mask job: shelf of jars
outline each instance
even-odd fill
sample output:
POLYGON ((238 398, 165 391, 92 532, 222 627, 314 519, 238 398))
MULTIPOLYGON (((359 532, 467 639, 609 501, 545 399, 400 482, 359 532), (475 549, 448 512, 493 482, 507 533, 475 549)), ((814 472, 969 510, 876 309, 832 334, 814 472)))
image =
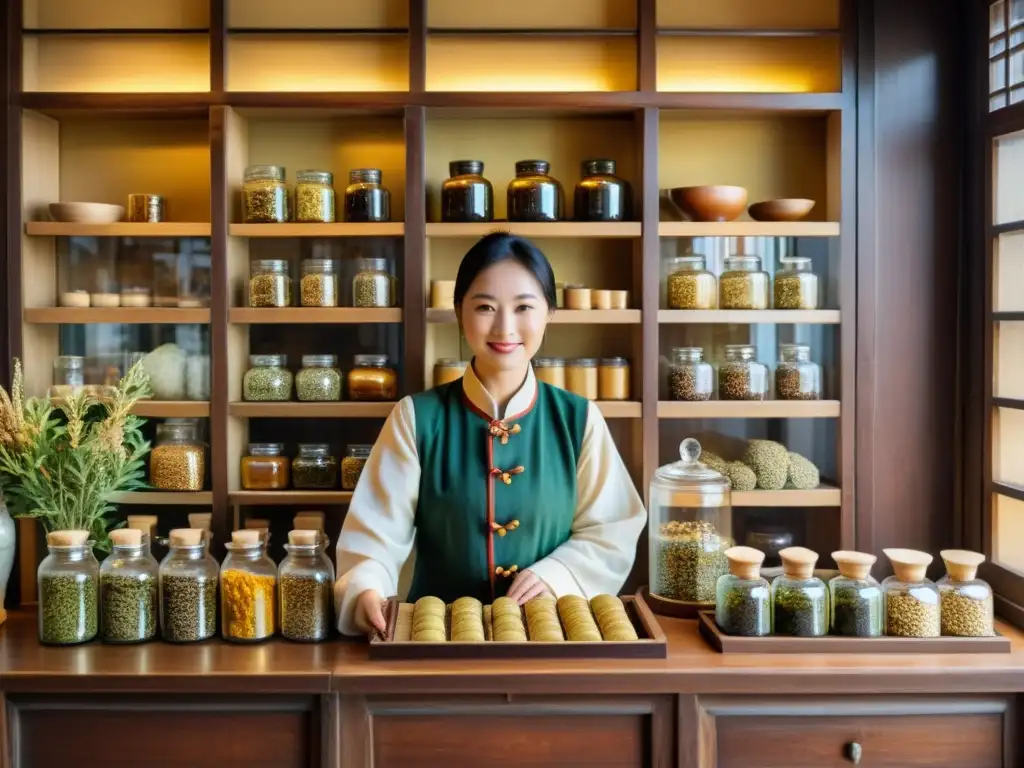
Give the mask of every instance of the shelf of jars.
MULTIPOLYGON (((554 312, 551 322, 556 324, 579 325, 604 324, 612 325, 631 324, 641 324, 642 310, 625 309, 621 310, 579 310, 559 309, 554 312)), ((427 308, 427 322, 437 324, 452 324, 456 322, 455 311, 450 309, 427 308)))
POLYGON ((213 504, 213 491, 152 491, 144 490, 142 491, 125 492, 114 494, 110 499, 112 503, 130 505, 175 506, 207 506, 213 504))
POLYGON ((659 223, 658 234, 662 237, 839 237, 841 225, 837 222, 800 221, 788 222, 737 221, 717 222, 673 221, 663 221, 659 223))
POLYGON ((721 310, 717 309, 703 310, 677 310, 661 309, 658 313, 658 321, 662 324, 792 324, 838 325, 841 321, 841 314, 839 310, 721 310))
POLYGON ((428 238, 478 238, 494 231, 508 231, 514 234, 529 238, 639 238, 642 233, 642 225, 638 222, 619 221, 611 222, 566 221, 548 222, 523 222, 491 221, 489 222, 455 223, 426 223, 426 233, 428 238))
POLYGON ((145 400, 139 402, 132 410, 132 414, 146 418, 205 418, 210 416, 210 403, 206 401, 167 401, 145 400))
POLYGON ((339 237, 400 237, 405 235, 405 224, 401 222, 363 223, 356 222, 333 222, 329 223, 279 223, 229 224, 228 234, 232 236, 255 238, 285 238, 308 237, 324 238, 339 237))
POLYGON ((205 237, 211 237, 211 223, 163 222, 118 222, 110 224, 94 224, 71 222, 33 221, 25 224, 26 235, 34 236, 73 237, 122 237, 145 238, 205 237))
POLYGON ((229 404, 229 413, 233 416, 252 418, 386 418, 395 406, 396 402, 233 402, 229 404))
POLYGON ((37 307, 23 309, 25 323, 43 325, 68 324, 210 324, 210 310, 203 308, 176 308, 92 307, 86 308, 64 307, 37 307))
POLYGON ((280 491, 235 491, 228 494, 229 502, 234 505, 245 506, 304 505, 342 505, 350 503, 353 493, 349 491, 296 491, 284 490, 280 491))
POLYGON ((229 310, 229 321, 233 324, 245 325, 274 324, 330 324, 401 323, 403 318, 402 308, 306 307, 283 307, 281 308, 233 308, 229 310))
POLYGON ((841 403, 837 400, 798 400, 790 401, 776 400, 754 401, 723 401, 707 400, 700 402, 686 402, 662 401, 658 403, 657 413, 659 419, 673 419, 770 418, 775 419, 784 418, 839 418, 841 414, 841 403))

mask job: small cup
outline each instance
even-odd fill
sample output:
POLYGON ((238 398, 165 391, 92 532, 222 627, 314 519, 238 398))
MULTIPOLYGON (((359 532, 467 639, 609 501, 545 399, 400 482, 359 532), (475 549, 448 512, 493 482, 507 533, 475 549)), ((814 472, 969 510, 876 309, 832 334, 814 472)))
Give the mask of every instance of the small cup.
POLYGON ((431 307, 437 309, 454 309, 454 298, 455 280, 433 280, 431 283, 431 307))
POLYGON ((164 199, 161 195, 143 194, 129 194, 127 209, 128 213, 127 218, 128 222, 158 223, 164 221, 164 199))
POLYGON ((611 304, 610 308, 619 310, 628 308, 629 302, 629 291, 625 290, 610 290, 611 297, 610 298, 611 304))
POLYGON ((591 310, 593 301, 591 290, 583 285, 566 285, 564 291, 565 308, 572 310, 591 310))
POLYGON ((612 309, 612 291, 605 289, 596 289, 592 291, 592 305, 595 310, 607 310, 612 309))

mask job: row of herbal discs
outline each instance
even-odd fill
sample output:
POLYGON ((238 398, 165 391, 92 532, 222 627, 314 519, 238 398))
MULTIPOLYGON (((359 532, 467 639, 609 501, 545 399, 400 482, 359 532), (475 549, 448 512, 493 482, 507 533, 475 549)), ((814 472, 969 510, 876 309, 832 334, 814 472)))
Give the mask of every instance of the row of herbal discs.
POLYGON ((930 637, 949 636, 976 637, 993 635, 993 596, 989 585, 975 576, 985 556, 962 550, 942 550, 947 573, 937 584, 924 575, 933 558, 927 553, 904 549, 885 549, 895 573, 880 584, 869 575, 876 556, 842 550, 832 553, 841 573, 826 584, 812 574, 819 555, 801 546, 780 550, 784 573, 770 583, 759 575, 764 553, 751 547, 734 547, 726 550, 730 572, 718 578, 716 593, 716 622, 724 633, 741 636, 774 635, 808 637, 831 635, 853 637, 930 637))

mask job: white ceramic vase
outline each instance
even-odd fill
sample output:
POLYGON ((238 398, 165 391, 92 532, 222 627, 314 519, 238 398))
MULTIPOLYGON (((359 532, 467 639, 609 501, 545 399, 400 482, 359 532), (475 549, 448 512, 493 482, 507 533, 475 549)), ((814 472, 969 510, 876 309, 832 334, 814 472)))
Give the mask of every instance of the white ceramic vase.
POLYGON ((4 603, 7 587, 14 563, 16 543, 16 532, 15 525, 3 500, 0 495, 0 625, 6 618, 6 612, 4 608, 4 603))

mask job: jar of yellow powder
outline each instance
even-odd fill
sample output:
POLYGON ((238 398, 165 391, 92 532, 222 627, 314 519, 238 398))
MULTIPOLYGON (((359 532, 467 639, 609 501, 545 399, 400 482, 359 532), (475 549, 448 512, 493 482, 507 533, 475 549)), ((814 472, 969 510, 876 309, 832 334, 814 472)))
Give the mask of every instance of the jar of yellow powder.
POLYGON ((233 532, 232 541, 226 544, 227 554, 220 569, 220 581, 222 608, 222 637, 226 640, 238 642, 257 642, 271 637, 275 634, 277 575, 277 568, 266 552, 266 543, 259 530, 242 530, 233 532))

